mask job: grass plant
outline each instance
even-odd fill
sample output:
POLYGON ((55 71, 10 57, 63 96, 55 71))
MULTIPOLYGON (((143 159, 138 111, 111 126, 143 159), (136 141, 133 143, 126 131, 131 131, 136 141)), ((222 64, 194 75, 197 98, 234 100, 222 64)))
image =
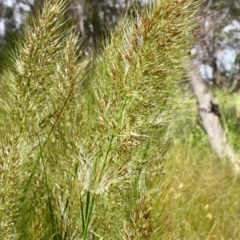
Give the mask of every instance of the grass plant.
POLYGON ((66 2, 62 0, 48 0, 30 23, 28 28, 13 57, 13 62, 1 76, 0 135, 0 183, 1 187, 0 198, 0 239, 150 239, 157 239, 176 234, 168 226, 166 205, 164 205, 165 189, 161 189, 162 169, 162 162, 169 147, 169 123, 173 122, 179 106, 177 98, 179 93, 177 83, 185 76, 184 65, 191 43, 191 32, 194 12, 197 6, 196 1, 182 0, 158 1, 130 21, 123 20, 111 36, 103 52, 94 57, 92 62, 88 59, 80 59, 77 36, 65 21, 66 2))
POLYGON ((1 174, 1 239, 8 239, 58 239, 65 234, 63 220, 64 209, 60 209, 61 200, 67 202, 68 189, 64 195, 59 193, 63 192, 62 184, 68 187, 75 162, 68 155, 72 154, 74 128, 69 125, 74 118, 76 109, 70 107, 75 101, 77 94, 73 94, 84 79, 80 78, 84 71, 85 64, 77 60, 77 39, 71 31, 64 28, 64 1, 52 1, 46 1, 42 11, 30 25, 23 42, 19 44, 19 49, 13 59, 13 67, 4 73, 1 80, 3 86, 1 90, 1 174), (65 179, 67 171, 71 171, 65 179), (68 33, 68 37, 63 36, 68 33))

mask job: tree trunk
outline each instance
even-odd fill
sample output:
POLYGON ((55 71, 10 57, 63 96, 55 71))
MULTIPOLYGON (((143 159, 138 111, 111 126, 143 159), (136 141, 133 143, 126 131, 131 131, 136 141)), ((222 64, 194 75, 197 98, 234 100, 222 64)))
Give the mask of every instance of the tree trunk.
POLYGON ((221 124, 220 117, 220 112, 218 106, 215 101, 213 96, 210 91, 208 87, 202 80, 199 72, 197 67, 192 63, 188 63, 189 72, 189 77, 192 88, 197 99, 198 110, 202 121, 203 126, 209 138, 210 143, 213 149, 220 159, 227 159, 231 164, 235 171, 240 175, 240 159, 233 149, 229 143, 224 130, 221 124))

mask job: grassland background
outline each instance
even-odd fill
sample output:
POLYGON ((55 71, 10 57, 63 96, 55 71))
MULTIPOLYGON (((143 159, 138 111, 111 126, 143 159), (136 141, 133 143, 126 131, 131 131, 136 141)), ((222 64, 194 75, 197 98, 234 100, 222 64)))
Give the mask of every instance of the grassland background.
MULTIPOLYGON (((174 228, 178 234, 175 239, 239 239, 239 233, 238 225, 239 205, 238 199, 239 193, 239 181, 231 172, 226 163, 220 162, 212 150, 209 144, 208 138, 199 124, 198 116, 194 100, 187 108, 188 114, 184 121, 179 123, 179 128, 174 138, 174 143, 165 163, 165 183, 169 183, 169 189, 165 201, 169 202, 172 210, 168 213, 173 222, 174 228), (192 115, 190 112, 192 108, 192 115)), ((230 94, 223 90, 216 89, 215 94, 221 107, 222 118, 225 119, 224 126, 231 142, 234 146, 236 151, 238 151, 238 127, 237 107, 239 103, 239 98, 238 94, 230 94)))

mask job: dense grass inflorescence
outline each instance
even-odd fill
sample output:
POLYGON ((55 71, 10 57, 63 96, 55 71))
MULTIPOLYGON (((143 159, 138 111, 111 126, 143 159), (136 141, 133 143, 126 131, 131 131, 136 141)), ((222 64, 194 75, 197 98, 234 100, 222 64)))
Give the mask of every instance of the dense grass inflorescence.
POLYGON ((63 1, 46 1, 45 5, 42 10, 32 22, 22 43, 19 43, 19 49, 14 58, 13 68, 3 75, 2 80, 3 85, 1 111, 1 172, 2 200, 1 205, 3 209, 1 213, 1 233, 4 239, 15 238, 19 237, 23 239, 29 238, 36 239, 48 239, 50 235, 59 234, 57 230, 59 223, 57 218, 61 219, 56 213, 61 214, 60 199, 67 201, 60 193, 63 189, 61 184, 69 186, 68 181, 72 173, 67 178, 63 177, 75 165, 74 161, 71 157, 74 137, 72 126, 76 109, 70 106, 74 106, 77 95, 75 92, 82 80, 82 76, 84 69, 84 63, 77 60, 77 38, 70 30, 64 29, 64 17, 65 5, 63 1))
POLYGON ((184 78, 184 63, 191 45, 191 31, 193 24, 193 17, 197 4, 193 1, 181 0, 157 1, 130 21, 126 19, 121 22, 115 31, 111 32, 111 37, 103 51, 91 60, 79 58, 78 38, 73 29, 68 29, 65 20, 66 2, 62 0, 48 0, 30 23, 24 35, 24 40, 18 44, 18 49, 13 56, 13 64, 1 75, 1 84, 0 129, 1 133, 0 164, 1 184, 0 203, 0 239, 158 239, 163 236, 165 220, 164 209, 155 204, 162 199, 164 194, 160 194, 162 161, 169 146, 167 134, 168 127, 177 111, 176 97, 178 93, 177 83, 184 78))

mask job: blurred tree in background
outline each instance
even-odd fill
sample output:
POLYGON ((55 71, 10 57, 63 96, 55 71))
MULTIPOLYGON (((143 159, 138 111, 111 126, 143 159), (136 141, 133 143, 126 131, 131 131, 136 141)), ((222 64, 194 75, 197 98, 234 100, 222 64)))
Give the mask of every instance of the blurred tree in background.
MULTIPOLYGON (((110 28, 115 26, 117 23, 119 15, 124 15, 126 11, 132 7, 141 7, 149 1, 145 0, 69 0, 69 15, 71 19, 75 22, 83 40, 84 47, 86 47, 90 52, 92 47, 96 47, 99 38, 103 38, 107 33, 110 28)), ((3 44, 5 40, 7 34, 13 32, 20 30, 22 25, 26 19, 26 18, 34 9, 34 7, 39 7, 43 4, 41 0, 27 0, 23 1, 17 0, 0 0, 0 44, 3 44)))
POLYGON ((117 25, 119 15, 125 15, 126 11, 132 8, 140 8, 149 1, 145 0, 81 0, 83 1, 75 0, 71 0, 69 14, 77 26, 80 33, 81 33, 83 44, 84 49, 86 49, 86 52, 91 52, 92 48, 95 48, 98 44, 100 39, 104 39, 108 33, 108 30, 117 25))
POLYGON ((203 80, 208 83, 229 88, 233 91, 237 90, 239 88, 240 80, 239 70, 240 50, 240 0, 230 0, 226 1, 218 0, 207 0, 202 5, 198 18, 200 23, 196 36, 195 47, 192 51, 200 71, 203 80))
MULTIPOLYGON (((240 0, 205 0, 197 17, 198 17, 200 24, 196 33, 196 41, 194 49, 192 51, 197 65, 200 71, 203 80, 208 83, 227 87, 234 91, 238 89, 240 84, 239 64, 240 54, 240 0)), ((76 25, 81 37, 82 44, 86 54, 91 53, 92 49, 96 47, 100 41, 106 37, 110 28, 116 26, 120 15, 124 15, 126 11, 132 8, 140 8, 151 1, 145 0, 69 0, 69 10, 68 14, 76 25)), ((42 0, 0 0, 0 45, 3 45, 9 34, 20 30, 22 25, 25 21, 27 16, 35 9, 33 8, 42 6, 42 0)))

